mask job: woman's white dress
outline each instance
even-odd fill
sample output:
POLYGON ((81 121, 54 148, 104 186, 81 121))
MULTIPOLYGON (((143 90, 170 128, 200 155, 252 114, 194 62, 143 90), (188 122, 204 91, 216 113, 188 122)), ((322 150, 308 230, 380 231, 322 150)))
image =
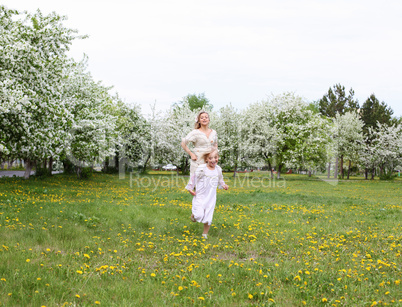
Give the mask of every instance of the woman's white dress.
POLYGON ((205 163, 202 159, 202 155, 207 152, 213 147, 217 147, 217 135, 216 131, 212 129, 212 131, 207 138, 206 134, 197 129, 192 130, 184 139, 183 137, 183 142, 187 145, 191 142, 194 146, 193 152, 197 157, 197 161, 190 160, 190 177, 195 172, 198 166, 205 163))
POLYGON ((214 210, 216 202, 216 193, 217 187, 222 188, 225 184, 223 179, 221 167, 216 166, 214 170, 209 170, 205 163, 198 167, 194 173, 190 178, 190 180, 186 188, 188 190, 194 190, 194 186, 196 189, 196 194, 193 198, 192 205, 192 213, 196 221, 205 224, 211 225, 213 217, 214 210))

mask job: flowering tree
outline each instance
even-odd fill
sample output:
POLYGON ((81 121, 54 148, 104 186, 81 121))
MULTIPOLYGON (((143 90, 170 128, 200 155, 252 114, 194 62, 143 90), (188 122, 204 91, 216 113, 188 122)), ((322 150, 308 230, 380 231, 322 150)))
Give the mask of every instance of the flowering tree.
MULTIPOLYGON (((158 154, 159 161, 170 163, 177 166, 178 172, 180 168, 183 174, 187 173, 189 169, 189 156, 182 148, 180 144, 182 140, 194 127, 195 119, 200 109, 191 110, 190 106, 183 104, 180 108, 174 107, 168 110, 165 114, 164 120, 160 124, 161 130, 164 131, 163 134, 162 140, 159 141, 159 156, 158 154)), ((212 112, 209 116, 213 117, 212 112)))
POLYGON ((0 82, 1 104, 6 106, 4 112, 0 112, 1 122, 1 133, 2 147, 7 149, 9 155, 25 159, 26 169, 25 177, 28 178, 33 162, 59 156, 62 150, 60 146, 66 136, 71 116, 66 105, 68 101, 61 99, 65 77, 64 68, 68 59, 66 53, 73 40, 77 38, 76 31, 63 26, 62 22, 65 18, 53 13, 44 17, 39 10, 34 14, 19 13, 0 6, 0 68, 0 82))
POLYGON ((118 108, 115 98, 109 95, 108 90, 110 89, 93 80, 89 72, 86 72, 86 58, 82 62, 76 63, 71 63, 66 73, 67 77, 64 84, 63 100, 68 101, 68 110, 72 117, 65 143, 62 147, 64 151, 64 156, 68 158, 76 167, 77 175, 80 176, 82 167, 89 163, 93 164, 96 159, 103 160, 107 157, 115 154, 117 146, 120 145, 121 140, 118 136, 117 129, 117 117, 116 113, 118 108))
POLYGON ((359 155, 363 147, 364 140, 363 133, 363 123, 360 119, 357 113, 353 112, 347 112, 341 116, 338 112, 335 117, 334 122, 336 128, 336 132, 334 140, 336 147, 337 156, 340 158, 340 165, 341 177, 344 178, 343 163, 345 159, 349 160, 348 175, 348 179, 349 179, 351 163, 358 161, 359 155))
POLYGON ((242 143, 241 150, 244 152, 245 158, 250 159, 263 161, 267 165, 271 172, 271 178, 273 178, 273 168, 275 155, 278 149, 280 141, 282 137, 281 133, 277 128, 275 121, 272 105, 270 101, 263 101, 252 104, 246 109, 240 122, 241 128, 241 137, 242 143))
POLYGON ((225 168, 234 169, 234 175, 235 177, 237 168, 241 162, 241 158, 243 157, 242 145, 241 128, 241 121, 242 119, 240 113, 231 105, 224 107, 220 109, 219 114, 215 121, 215 126, 216 130, 219 137, 218 144, 219 148, 220 164, 225 168))
POLYGON ((373 136, 373 141, 372 143, 374 155, 376 158, 377 164, 380 169, 380 176, 383 176, 385 178, 390 178, 395 167, 402 165, 402 125, 395 125, 389 126, 386 124, 382 124, 378 123, 375 131, 372 130, 373 136))

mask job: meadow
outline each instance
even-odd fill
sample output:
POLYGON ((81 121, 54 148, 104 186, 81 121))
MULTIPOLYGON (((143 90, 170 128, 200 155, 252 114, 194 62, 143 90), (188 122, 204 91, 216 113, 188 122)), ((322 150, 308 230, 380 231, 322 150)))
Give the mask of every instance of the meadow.
POLYGON ((207 240, 201 237, 202 225, 190 222, 191 206, 191 195, 183 189, 188 178, 171 173, 151 172, 145 176, 127 175, 121 180, 118 175, 95 174, 90 180, 79 180, 74 177, 61 174, 45 179, 32 178, 27 181, 20 178, 0 178, 0 306, 280 306, 402 306, 402 242, 402 180, 386 181, 356 180, 329 182, 298 175, 285 175, 283 180, 269 180, 265 171, 238 175, 236 180, 228 173, 225 178, 229 191, 219 190, 213 223, 207 240))

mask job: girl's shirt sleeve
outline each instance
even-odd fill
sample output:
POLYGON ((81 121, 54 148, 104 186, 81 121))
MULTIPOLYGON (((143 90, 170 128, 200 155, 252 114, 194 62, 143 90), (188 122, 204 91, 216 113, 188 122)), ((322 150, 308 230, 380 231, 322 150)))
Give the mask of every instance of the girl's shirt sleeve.
POLYGON ((194 130, 192 131, 185 136, 182 140, 185 144, 186 146, 189 142, 193 142, 193 144, 196 140, 196 138, 195 131, 197 130, 194 130))
POLYGON ((188 183, 185 188, 186 189, 192 191, 190 190, 194 190, 196 182, 196 174, 194 173, 190 178, 189 182, 188 183))
POLYGON ((218 170, 218 181, 219 179, 218 185, 219 189, 223 189, 223 187, 225 184, 223 177, 222 170, 220 167, 218 170))

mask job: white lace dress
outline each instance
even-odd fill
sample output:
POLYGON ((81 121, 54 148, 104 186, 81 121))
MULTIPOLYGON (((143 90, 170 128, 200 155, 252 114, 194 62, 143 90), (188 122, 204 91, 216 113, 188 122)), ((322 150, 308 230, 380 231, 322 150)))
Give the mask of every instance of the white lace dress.
POLYGON ((197 157, 197 161, 190 160, 190 176, 193 175, 199 165, 206 163, 202 159, 202 155, 213 147, 217 147, 217 135, 216 131, 212 129, 212 131, 207 138, 206 134, 197 129, 192 130, 184 139, 183 137, 183 141, 187 146, 191 142, 194 146, 193 152, 197 157))
POLYGON ((217 165, 214 170, 210 170, 205 164, 201 164, 196 170, 194 174, 190 177, 190 181, 186 187, 187 190, 192 190, 196 189, 196 196, 193 197, 192 204, 192 213, 196 221, 205 224, 211 225, 213 217, 214 210, 216 202, 216 194, 217 187, 222 188, 225 184, 223 177, 221 168, 217 165))

